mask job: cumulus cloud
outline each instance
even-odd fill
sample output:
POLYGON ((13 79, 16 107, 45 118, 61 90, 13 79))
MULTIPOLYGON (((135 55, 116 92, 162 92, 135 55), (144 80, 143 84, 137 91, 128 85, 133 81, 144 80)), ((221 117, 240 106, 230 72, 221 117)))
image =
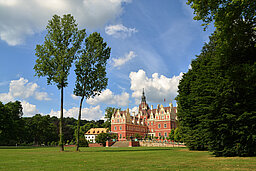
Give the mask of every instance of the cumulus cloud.
POLYGON ((9 101, 14 101, 14 97, 9 93, 0 93, 0 101, 4 103, 11 102, 9 101))
POLYGON ((113 63, 114 68, 115 67, 119 67, 123 65, 135 57, 136 57, 136 53, 135 55, 134 51, 130 51, 130 52, 124 55, 124 57, 118 58, 114 58, 112 59, 113 63))
POLYGON ((79 100, 80 98, 80 97, 73 94, 71 94, 71 97, 75 100, 79 100))
POLYGON ((23 109, 23 116, 28 117, 35 116, 33 115, 38 114, 39 111, 37 110, 36 105, 31 104, 23 100, 22 102, 21 100, 21 102, 23 109))
POLYGON ((4 102, 5 103, 11 101, 13 101, 18 98, 22 99, 26 99, 30 97, 33 97, 38 100, 50 100, 50 99, 47 93, 39 91, 39 87, 40 88, 36 83, 28 82, 28 80, 21 77, 19 80, 12 80, 9 85, 9 92, 7 93, 0 93, 0 101, 4 102))
POLYGON ((110 25, 105 27, 105 33, 116 38, 124 38, 122 39, 129 37, 133 34, 137 32, 139 32, 134 28, 128 28, 121 24, 116 24, 118 25, 110 25))
MULTIPOLYGON (((81 119, 92 120, 97 120, 102 119, 104 118, 104 114, 102 110, 101 110, 99 105, 96 105, 98 106, 87 108, 82 108, 82 112, 81 119)), ((78 117, 79 109, 78 107, 74 107, 68 110, 64 109, 63 111, 64 113, 64 117, 73 117, 77 119, 78 117)), ((61 117, 60 116, 60 111, 58 111, 50 110, 52 111, 48 114, 51 116, 61 117)))
POLYGON ((93 28, 98 28, 104 26, 108 21, 113 20, 117 17, 122 13, 122 4, 125 2, 130 2, 130 0, 78 0, 74 1, 70 0, 0 0, 0 19, 1 23, 0 28, 0 39, 7 42, 8 44, 13 46, 23 43, 26 36, 35 34, 44 30, 48 20, 55 14, 61 15, 65 14, 70 13, 75 17, 80 27, 93 28))
POLYGON ((162 103, 165 98, 167 102, 173 100, 177 95, 178 86, 179 82, 182 77, 183 73, 181 73, 177 76, 173 76, 172 78, 165 77, 167 76, 160 75, 157 73, 152 74, 152 78, 148 78, 146 75, 145 71, 141 70, 137 71, 139 72, 131 72, 129 76, 131 80, 131 85, 130 89, 133 91, 132 95, 135 99, 137 104, 138 102, 139 104, 142 93, 143 88, 145 89, 145 93, 146 95, 147 101, 155 103, 162 103))
POLYGON ((127 106, 129 103, 129 94, 125 92, 119 95, 115 95, 111 90, 107 89, 100 94, 100 95, 93 98, 90 98, 86 100, 87 103, 91 105, 95 105, 101 103, 102 103, 110 105, 123 106, 127 106))

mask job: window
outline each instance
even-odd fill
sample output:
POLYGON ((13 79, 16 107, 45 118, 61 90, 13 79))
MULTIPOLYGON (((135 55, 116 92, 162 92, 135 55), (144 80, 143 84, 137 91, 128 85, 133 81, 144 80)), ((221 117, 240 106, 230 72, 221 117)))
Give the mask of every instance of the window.
POLYGON ((158 128, 161 128, 161 124, 158 124, 158 128))
POLYGON ((164 128, 167 128, 167 124, 164 124, 164 128))
POLYGON ((119 119, 117 119, 118 124, 119 123, 119 119))
POLYGON ((120 126, 120 130, 122 130, 122 126, 120 126))
POLYGON ((116 130, 117 129, 115 125, 114 130, 116 130))
POLYGON ((152 128, 151 132, 154 132, 152 128))
POLYGON ((159 137, 161 137, 161 133, 159 133, 159 137))
POLYGON ((149 127, 149 122, 148 125, 149 127))
POLYGON ((122 139, 122 134, 119 134, 119 139, 122 139))
POLYGON ((165 131, 164 136, 167 137, 167 133, 165 131))
POLYGON ((163 121, 163 116, 161 118, 163 121))
POLYGON ((151 122, 152 127, 153 126, 153 122, 151 122))

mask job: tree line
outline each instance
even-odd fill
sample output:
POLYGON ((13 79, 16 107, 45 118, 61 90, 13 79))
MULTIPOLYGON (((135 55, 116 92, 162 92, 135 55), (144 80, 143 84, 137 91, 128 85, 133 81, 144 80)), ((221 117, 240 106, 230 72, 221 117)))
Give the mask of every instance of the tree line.
POLYGON ((215 30, 210 37, 209 42, 204 45, 201 52, 191 64, 192 69, 185 73, 179 85, 179 94, 177 98, 178 106, 178 118, 182 135, 187 146, 192 150, 208 150, 213 152, 217 156, 256 156, 256 1, 244 0, 211 1, 205 0, 200 1, 194 0, 188 0, 188 4, 193 8, 196 15, 194 19, 203 21, 205 28, 213 21, 215 30))
MULTIPOLYGON (((43 115, 37 114, 32 117, 23 117, 22 106, 19 101, 15 101, 4 104, 0 101, 0 145, 49 145, 54 146, 58 145, 59 133, 59 120, 56 116, 43 115)), ((77 130, 77 120, 69 117, 65 118, 64 116, 63 121, 63 140, 64 144, 76 144, 77 130)), ((81 124, 79 134, 79 138, 84 140, 84 133, 93 128, 109 128, 109 123, 102 120, 95 121, 81 120, 80 122, 81 124)))

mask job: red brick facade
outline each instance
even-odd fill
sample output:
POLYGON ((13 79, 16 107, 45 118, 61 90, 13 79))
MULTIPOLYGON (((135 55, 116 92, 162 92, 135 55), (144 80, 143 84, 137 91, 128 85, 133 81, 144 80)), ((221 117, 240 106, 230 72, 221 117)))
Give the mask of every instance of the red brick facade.
POLYGON ((146 102, 146 98, 144 95, 144 90, 143 93, 141 103, 139 106, 139 109, 137 114, 133 113, 131 117, 130 113, 128 108, 126 111, 120 111, 118 110, 113 113, 111 120, 111 132, 119 134, 118 135, 118 140, 126 140, 129 136, 135 137, 133 136, 137 133, 139 134, 143 137, 147 136, 162 137, 168 137, 169 134, 171 130, 176 128, 176 107, 174 107, 170 102, 169 107, 163 107, 163 105, 157 105, 157 109, 153 109, 153 105, 149 110, 148 104, 146 102))

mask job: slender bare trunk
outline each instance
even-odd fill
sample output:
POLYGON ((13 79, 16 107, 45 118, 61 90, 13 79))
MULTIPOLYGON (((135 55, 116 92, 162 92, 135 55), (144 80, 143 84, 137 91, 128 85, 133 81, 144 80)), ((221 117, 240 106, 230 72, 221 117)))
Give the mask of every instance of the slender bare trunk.
POLYGON ((62 129, 63 121, 63 85, 61 88, 61 108, 60 117, 59 128, 60 128, 59 132, 60 140, 59 144, 60 148, 60 151, 64 151, 63 136, 63 131, 62 133, 63 127, 62 129))
POLYGON ((76 151, 79 151, 79 141, 80 127, 81 114, 83 99, 84 101, 84 96, 82 96, 80 103, 79 113, 77 125, 77 141, 76 146, 77 144, 76 151))

